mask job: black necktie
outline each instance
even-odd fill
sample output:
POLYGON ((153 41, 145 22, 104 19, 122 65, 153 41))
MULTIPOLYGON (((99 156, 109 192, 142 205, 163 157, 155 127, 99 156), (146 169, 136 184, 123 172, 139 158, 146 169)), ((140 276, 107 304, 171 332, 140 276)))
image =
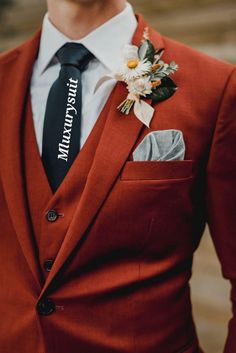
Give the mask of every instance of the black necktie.
POLYGON ((53 192, 58 188, 71 166, 80 149, 80 141, 82 97, 81 73, 86 67, 93 56, 82 44, 72 43, 68 43, 58 50, 56 55, 61 65, 60 73, 58 78, 53 84, 50 90, 47 101, 43 132, 43 138, 42 159, 49 183, 53 192))

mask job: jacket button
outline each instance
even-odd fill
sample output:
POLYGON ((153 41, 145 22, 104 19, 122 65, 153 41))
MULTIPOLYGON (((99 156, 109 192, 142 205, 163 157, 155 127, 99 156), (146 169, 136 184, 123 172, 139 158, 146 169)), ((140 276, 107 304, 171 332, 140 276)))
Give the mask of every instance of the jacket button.
POLYGON ((47 298, 42 298, 37 304, 37 310, 39 315, 46 316, 51 315, 55 310, 55 303, 51 300, 47 298))
POLYGON ((44 269, 48 272, 50 272, 52 268, 54 261, 53 259, 47 259, 44 263, 44 269))
POLYGON ((59 217, 58 213, 54 210, 49 210, 46 215, 47 220, 50 222, 55 222, 58 218, 59 217))

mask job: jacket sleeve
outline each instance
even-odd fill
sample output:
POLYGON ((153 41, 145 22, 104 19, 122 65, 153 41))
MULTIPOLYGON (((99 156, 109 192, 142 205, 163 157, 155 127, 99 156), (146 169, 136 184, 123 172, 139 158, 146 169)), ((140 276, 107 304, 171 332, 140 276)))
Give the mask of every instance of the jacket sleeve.
POLYGON ((223 95, 215 129, 207 169, 207 184, 206 195, 207 221, 216 250, 221 263, 222 271, 225 278, 230 280, 232 286, 231 295, 233 316, 229 324, 229 330, 224 353, 236 353, 236 69, 234 69, 230 76, 223 95))

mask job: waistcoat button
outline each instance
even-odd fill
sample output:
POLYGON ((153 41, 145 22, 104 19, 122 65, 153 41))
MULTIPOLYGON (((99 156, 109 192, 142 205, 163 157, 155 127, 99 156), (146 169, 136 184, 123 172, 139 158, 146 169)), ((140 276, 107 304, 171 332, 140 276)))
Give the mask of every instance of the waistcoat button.
POLYGON ((48 272, 50 272, 52 268, 54 261, 53 259, 47 259, 44 263, 44 269, 48 272))
POLYGON ((46 316, 51 315, 55 310, 55 303, 51 300, 47 298, 42 298, 37 304, 37 310, 39 314, 39 315, 46 316))
POLYGON ((49 210, 46 215, 47 220, 50 222, 55 222, 58 218, 58 213, 54 210, 49 210))

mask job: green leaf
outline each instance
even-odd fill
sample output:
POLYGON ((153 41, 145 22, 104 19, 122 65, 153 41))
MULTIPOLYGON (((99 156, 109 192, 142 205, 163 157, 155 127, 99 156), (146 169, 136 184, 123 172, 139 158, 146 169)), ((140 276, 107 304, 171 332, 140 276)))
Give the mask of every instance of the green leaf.
POLYGON ((173 81, 173 80, 168 77, 164 78, 163 77, 161 85, 154 90, 151 94, 146 97, 149 99, 153 99, 151 100, 155 103, 158 103, 163 101, 169 98, 176 92, 177 88, 176 84, 173 81))
POLYGON ((146 59, 152 63, 154 62, 155 50, 154 46, 153 45, 149 40, 145 40, 140 46, 138 51, 139 57, 141 60, 145 60, 146 59))

